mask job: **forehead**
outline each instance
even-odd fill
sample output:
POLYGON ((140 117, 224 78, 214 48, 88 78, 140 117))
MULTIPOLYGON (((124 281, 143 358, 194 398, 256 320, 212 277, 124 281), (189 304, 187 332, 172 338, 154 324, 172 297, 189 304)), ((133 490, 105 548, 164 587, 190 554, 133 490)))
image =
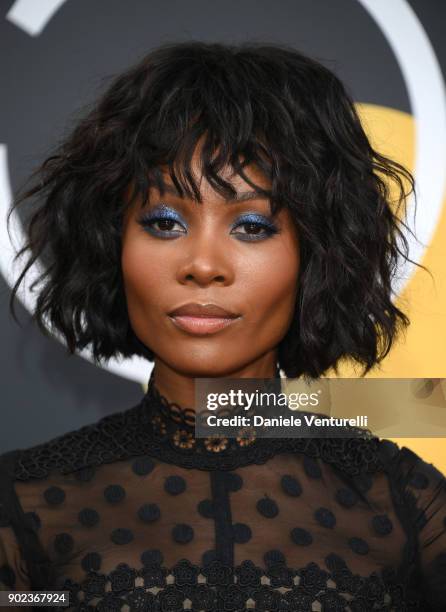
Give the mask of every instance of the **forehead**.
POLYGON ((248 163, 243 153, 227 152, 223 155, 219 144, 211 152, 207 146, 206 134, 203 134, 197 141, 191 154, 183 150, 180 155, 168 164, 158 165, 151 174, 155 180, 151 181, 153 186, 161 190, 172 187, 181 193, 185 192, 186 197, 197 200, 204 196, 208 197, 221 196, 225 199, 232 199, 235 193, 250 190, 265 191, 269 192, 271 185, 270 181, 255 163, 248 163), (234 167, 234 156, 237 162, 234 167))
POLYGON ((256 165, 245 166, 242 171, 244 176, 228 165, 218 171, 217 176, 207 175, 199 165, 195 164, 191 169, 191 180, 182 172, 178 172, 178 166, 171 172, 167 165, 152 169, 151 173, 151 186, 162 193, 166 192, 179 197, 188 197, 192 195, 192 199, 197 199, 195 191, 196 189, 202 198, 211 197, 218 199, 249 199, 249 195, 261 195, 268 197, 272 183, 256 165))

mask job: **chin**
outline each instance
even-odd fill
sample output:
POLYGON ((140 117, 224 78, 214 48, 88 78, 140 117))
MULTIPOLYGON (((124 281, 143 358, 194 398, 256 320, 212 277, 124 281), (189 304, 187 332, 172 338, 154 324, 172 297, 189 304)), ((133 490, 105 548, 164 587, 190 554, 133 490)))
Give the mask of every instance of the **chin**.
POLYGON ((222 365, 220 357, 210 357, 206 359, 202 358, 195 360, 187 353, 184 359, 178 360, 178 353, 175 360, 166 360, 166 361, 172 369, 186 376, 197 378, 210 378, 229 377, 234 372, 241 368, 235 364, 222 365))

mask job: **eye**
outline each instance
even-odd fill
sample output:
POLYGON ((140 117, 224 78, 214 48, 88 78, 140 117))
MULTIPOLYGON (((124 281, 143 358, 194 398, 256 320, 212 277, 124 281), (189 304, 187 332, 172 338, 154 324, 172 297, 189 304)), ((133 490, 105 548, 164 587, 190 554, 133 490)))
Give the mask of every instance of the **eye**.
POLYGON ((138 220, 138 223, 147 231, 153 235, 158 236, 175 236, 185 232, 172 229, 177 225, 183 227, 175 213, 169 212, 162 215, 157 214, 157 215, 144 213, 138 220))
POLYGON ((245 241, 252 241, 265 239, 279 232, 279 230, 272 222, 267 219, 257 215, 251 215, 244 218, 235 225, 235 228, 243 227, 246 228, 246 232, 230 232, 235 234, 245 241))

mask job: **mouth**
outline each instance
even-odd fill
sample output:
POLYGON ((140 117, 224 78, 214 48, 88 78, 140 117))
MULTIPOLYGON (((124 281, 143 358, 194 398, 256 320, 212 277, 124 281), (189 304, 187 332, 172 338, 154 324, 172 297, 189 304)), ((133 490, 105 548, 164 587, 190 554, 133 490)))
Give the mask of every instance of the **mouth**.
POLYGON ((233 324, 241 318, 240 316, 234 317, 215 317, 180 315, 168 315, 169 319, 173 322, 174 325, 181 329, 194 335, 207 335, 215 333, 233 324))
POLYGON ((167 314, 175 326, 191 334, 201 336, 215 333, 228 327, 241 318, 240 314, 216 304, 212 303, 198 303, 190 302, 176 308, 167 314))

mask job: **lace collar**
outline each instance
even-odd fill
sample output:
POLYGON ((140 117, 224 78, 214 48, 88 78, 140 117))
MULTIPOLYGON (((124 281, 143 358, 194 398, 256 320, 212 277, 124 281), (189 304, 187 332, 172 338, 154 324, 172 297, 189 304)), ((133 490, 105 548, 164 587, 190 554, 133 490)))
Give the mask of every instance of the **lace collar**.
POLYGON ((92 424, 70 432, 34 447, 10 452, 11 471, 17 479, 44 478, 55 469, 64 474, 91 469, 99 465, 140 456, 148 456, 179 466, 204 470, 231 470, 250 464, 262 464, 278 453, 302 453, 312 458, 319 458, 336 466, 346 474, 355 475, 382 469, 388 459, 385 447, 377 437, 364 433, 364 437, 314 437, 280 438, 253 437, 241 431, 239 436, 231 437, 210 436, 206 438, 195 438, 194 413, 170 402, 158 392, 151 377, 146 394, 138 404, 127 410, 109 415, 92 424))
MULTIPOLYGON (((300 452, 314 458, 318 457, 335 464, 344 471, 352 475, 382 468, 381 459, 378 452, 379 440, 370 432, 365 431, 363 436, 356 435, 348 438, 315 437, 279 438, 255 437, 252 429, 242 429, 234 436, 212 435, 204 438, 195 436, 195 410, 184 408, 170 401, 160 393, 155 384, 152 375, 149 380, 147 392, 141 403, 143 425, 152 438, 151 453, 164 461, 185 467, 192 467, 207 470, 227 470, 253 463, 262 464, 276 454, 286 452, 300 452)), ((280 385, 280 373, 277 369, 276 377, 280 385)))
MULTIPOLYGON (((176 403, 170 401, 160 393, 154 382, 153 370, 148 383, 147 391, 142 403, 146 412, 146 416, 154 435, 162 442, 167 443, 180 451, 207 453, 213 454, 234 452, 256 444, 257 440, 252 429, 240 428, 236 435, 232 437, 219 435, 211 435, 204 438, 195 436, 196 414, 193 409, 182 407, 176 403)), ((275 377, 280 386, 280 373, 277 368, 275 377)), ((236 414, 242 411, 242 406, 239 410, 233 409, 230 414, 236 414)))

